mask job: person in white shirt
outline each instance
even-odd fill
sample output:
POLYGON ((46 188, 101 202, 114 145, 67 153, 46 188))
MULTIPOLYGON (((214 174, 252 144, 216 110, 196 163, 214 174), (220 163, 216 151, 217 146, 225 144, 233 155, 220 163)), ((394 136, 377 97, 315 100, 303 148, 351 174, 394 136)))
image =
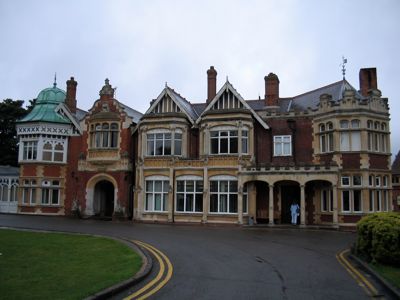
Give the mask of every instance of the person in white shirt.
POLYGON ((300 210, 300 208, 298 204, 293 201, 291 206, 290 209, 292 219, 291 221, 292 225, 297 225, 297 218, 299 214, 300 210))

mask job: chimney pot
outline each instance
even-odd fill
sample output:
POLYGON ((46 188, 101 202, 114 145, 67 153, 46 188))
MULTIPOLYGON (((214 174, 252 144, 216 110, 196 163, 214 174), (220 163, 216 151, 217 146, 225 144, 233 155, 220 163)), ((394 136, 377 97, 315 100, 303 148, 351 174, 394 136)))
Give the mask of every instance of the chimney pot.
POLYGON ((265 83, 265 105, 268 106, 278 106, 279 96, 279 79, 277 75, 273 73, 269 73, 269 75, 264 77, 265 83))
POLYGON ((76 113, 77 103, 76 97, 76 93, 77 81, 74 80, 74 77, 71 77, 69 81, 68 79, 66 82, 67 88, 66 94, 66 98, 65 102, 69 109, 72 113, 76 113))
POLYGON ((210 67, 207 71, 207 81, 208 79, 207 85, 208 83, 207 88, 208 91, 207 96, 207 105, 216 95, 216 86, 217 72, 214 68, 214 66, 210 66, 210 67))
POLYGON ((362 68, 359 73, 360 91, 363 96, 367 97, 368 95, 369 90, 376 90, 378 89, 377 82, 377 75, 376 68, 362 68))

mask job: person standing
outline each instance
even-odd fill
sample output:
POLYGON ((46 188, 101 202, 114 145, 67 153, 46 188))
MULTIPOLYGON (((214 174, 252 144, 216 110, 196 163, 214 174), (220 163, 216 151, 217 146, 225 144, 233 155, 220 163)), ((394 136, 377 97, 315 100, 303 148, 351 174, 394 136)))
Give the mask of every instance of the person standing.
POLYGON ((299 214, 300 210, 300 208, 298 204, 293 201, 291 206, 290 209, 292 219, 291 220, 292 225, 297 225, 297 218, 299 214))

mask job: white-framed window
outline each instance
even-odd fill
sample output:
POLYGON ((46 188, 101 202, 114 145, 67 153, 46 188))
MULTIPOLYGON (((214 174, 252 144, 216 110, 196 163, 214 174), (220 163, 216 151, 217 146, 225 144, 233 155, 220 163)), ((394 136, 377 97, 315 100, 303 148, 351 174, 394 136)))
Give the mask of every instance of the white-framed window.
POLYGON ((381 210, 382 212, 382 194, 380 190, 376 190, 375 193, 375 203, 376 211, 380 212, 381 210))
POLYGON ((146 192, 145 197, 145 212, 165 212, 167 209, 168 196, 169 188, 169 181, 167 177, 157 177, 154 176, 146 178, 145 184, 146 188, 145 187, 146 192))
POLYGON ((375 210, 375 196, 374 198, 375 193, 374 190, 369 190, 369 210, 370 212, 374 212, 375 210))
POLYGON ((214 130, 210 131, 210 154, 238 154, 238 130, 214 130))
POLYGON ((376 187, 380 187, 381 185, 381 177, 380 176, 376 176, 375 179, 375 185, 376 187))
POLYGON ((387 187, 388 185, 388 176, 384 175, 386 176, 383 176, 383 187, 387 187))
POLYGON ((324 212, 332 212, 333 210, 333 193, 332 189, 322 189, 321 192, 321 211, 324 212))
POLYGON ((388 135, 387 126, 385 122, 380 123, 382 122, 377 121, 373 122, 372 120, 368 120, 367 122, 368 138, 368 149, 369 151, 386 153, 388 150, 388 135))
POLYGON ((167 156, 174 155, 178 156, 182 155, 182 132, 180 131, 172 132, 168 130, 160 130, 156 131, 152 131, 147 134, 147 156, 167 156), (174 149, 172 149, 172 145, 174 145, 174 149))
POLYGON ((90 137, 91 144, 90 142, 92 148, 104 149, 111 148, 117 148, 118 146, 119 127, 118 123, 114 122, 104 122, 102 123, 90 124, 90 133, 91 139, 90 137))
POLYGON ((53 148, 53 144, 49 141, 47 141, 43 146, 42 156, 42 160, 44 161, 63 162, 64 158, 64 147, 62 143, 56 143, 53 148))
POLYGON ((333 134, 333 125, 330 121, 326 124, 323 123, 319 125, 320 137, 320 149, 321 153, 325 153, 334 151, 333 134))
POLYGON ((248 147, 248 130, 242 130, 242 150, 241 148, 242 153, 247 154, 249 150, 248 147))
POLYGON ((36 160, 37 158, 37 148, 38 142, 36 141, 24 141, 22 142, 23 150, 23 160, 36 160))
POLYGON ((178 177, 176 183, 176 212, 203 212, 203 180, 201 177, 193 176, 186 176, 184 177, 178 177))
POLYGON ((3 202, 9 201, 8 196, 8 183, 6 182, 0 182, 0 201, 5 201, 3 202))
POLYGON ((283 135, 281 136, 275 136, 273 137, 274 143, 274 156, 291 156, 292 154, 292 148, 291 135, 283 135))
POLYGON ((37 204, 36 203, 36 196, 37 184, 36 180, 32 179, 30 180, 25 180, 23 181, 22 192, 22 203, 28 205, 28 204, 33 205, 37 204))
POLYGON ((41 204, 44 205, 59 205, 60 203, 60 182, 57 180, 43 180, 42 182, 42 186, 41 193, 42 191, 41 204))
POLYGON ((340 137, 340 150, 343 151, 360 151, 361 149, 361 133, 359 129, 360 129, 360 121, 355 119, 350 122, 347 120, 341 120, 340 123, 340 130, 341 128, 340 137))
POLYGON ((374 175, 369 175, 368 178, 368 184, 370 187, 374 186, 374 177, 375 179, 374 175))
POLYGON ((361 190, 343 190, 342 193, 342 212, 346 212, 349 213, 353 212, 357 213, 362 212, 362 201, 361 190))
POLYGON ((232 176, 219 176, 210 178, 210 213, 215 213, 230 214, 238 212, 238 183, 236 178, 232 176))

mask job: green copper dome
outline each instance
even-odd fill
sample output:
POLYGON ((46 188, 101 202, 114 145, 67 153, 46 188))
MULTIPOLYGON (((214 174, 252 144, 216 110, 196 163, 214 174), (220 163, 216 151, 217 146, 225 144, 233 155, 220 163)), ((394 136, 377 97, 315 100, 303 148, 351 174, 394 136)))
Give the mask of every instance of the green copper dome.
POLYGON ((42 90, 39 94, 37 98, 37 103, 60 103, 65 101, 66 95, 65 91, 62 90, 56 87, 56 84, 54 83, 53 87, 42 90))
POLYGON ((18 123, 37 122, 61 123, 68 124, 72 122, 66 117, 58 112, 57 109, 58 105, 59 105, 65 101, 66 96, 66 92, 56 87, 56 82, 54 82, 53 87, 47 88, 41 91, 38 96, 35 104, 31 112, 25 117, 18 121, 18 123))

